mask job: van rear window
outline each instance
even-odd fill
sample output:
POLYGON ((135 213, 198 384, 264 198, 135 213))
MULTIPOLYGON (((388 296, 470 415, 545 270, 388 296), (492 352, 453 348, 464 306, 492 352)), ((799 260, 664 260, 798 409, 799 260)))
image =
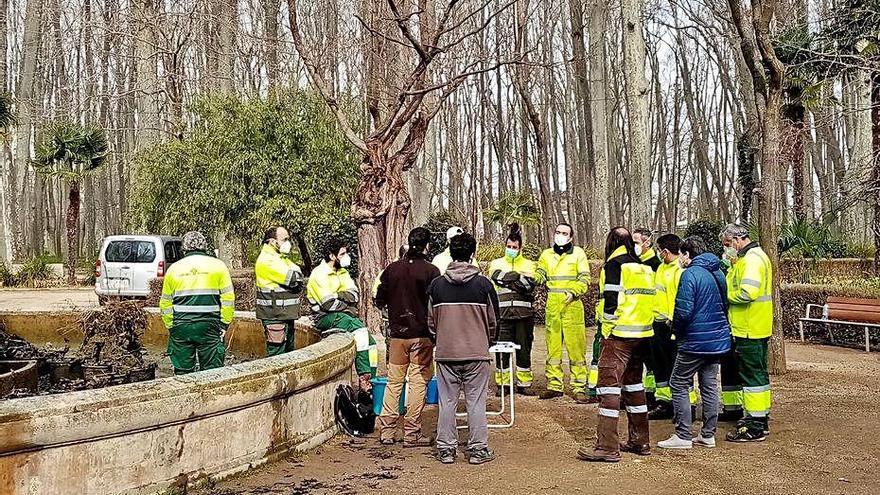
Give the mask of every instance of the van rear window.
POLYGON ((182 241, 167 241, 164 246, 165 254, 165 262, 169 265, 179 260, 183 257, 182 250, 182 241))
POLYGON ((108 262, 131 263, 152 263, 156 257, 156 251, 155 244, 151 241, 125 240, 119 241, 111 241, 108 245, 105 251, 105 260, 108 262))

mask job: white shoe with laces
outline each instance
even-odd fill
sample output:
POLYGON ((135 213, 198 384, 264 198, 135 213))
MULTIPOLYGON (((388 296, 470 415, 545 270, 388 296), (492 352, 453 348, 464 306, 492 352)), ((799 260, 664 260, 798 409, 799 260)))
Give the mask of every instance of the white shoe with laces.
POLYGON ((693 440, 693 445, 708 448, 712 448, 716 447, 715 437, 705 437, 699 436, 693 440))
POLYGON ((664 449, 691 449, 693 445, 693 440, 686 440, 682 439, 675 434, 673 434, 669 439, 662 441, 658 442, 657 447, 664 449))

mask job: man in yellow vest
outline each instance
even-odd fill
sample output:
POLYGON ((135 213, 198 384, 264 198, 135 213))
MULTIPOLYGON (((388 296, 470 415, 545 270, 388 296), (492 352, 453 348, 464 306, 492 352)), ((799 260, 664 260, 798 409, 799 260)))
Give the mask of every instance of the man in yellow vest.
MULTIPOLYGON (((653 231, 646 228, 636 228, 632 234, 636 254, 639 258, 641 262, 649 266, 656 273, 661 263, 653 246, 653 231)), ((645 364, 646 371, 644 379, 647 401, 650 410, 655 406, 655 394, 657 386, 657 382, 654 371, 650 358, 645 364)))
POLYGON ((722 401, 725 412, 737 409, 740 397, 745 416, 738 421, 736 429, 727 435, 726 440, 736 442, 752 442, 763 441, 769 432, 768 418, 771 406, 771 395, 768 368, 768 344, 773 325, 772 280, 773 275, 770 259, 757 243, 751 240, 747 228, 731 223, 720 234, 726 257, 732 263, 727 275, 728 312, 733 338, 733 354, 722 360, 722 401))
POLYGON ((163 321, 169 332, 168 352, 176 374, 184 374, 223 366, 226 352, 223 337, 234 316, 235 295, 229 270, 222 261, 207 254, 207 240, 200 232, 188 232, 183 236, 182 247, 185 256, 170 266, 164 278, 162 295, 159 304, 163 321))
MULTIPOLYGON (((519 345, 520 349, 516 351, 515 380, 517 393, 524 395, 533 395, 531 388, 533 381, 533 375, 531 369, 531 356, 534 333, 533 295, 534 291, 535 262, 526 258, 522 251, 523 245, 522 235, 518 223, 510 225, 510 230, 506 240, 505 256, 494 260, 490 263, 488 271, 498 294, 500 314, 499 341, 509 341, 519 345)), ((495 380, 500 394, 500 388, 510 383, 510 370, 514 367, 509 363, 504 363, 500 356, 496 362, 495 380)))
POLYGON ((587 403, 589 399, 586 393, 587 377, 586 348, 586 332, 584 318, 584 309, 581 297, 587 292, 590 279, 590 270, 587 257, 583 249, 573 244, 573 229, 568 223, 560 223, 555 229, 554 246, 544 251, 539 259, 535 279, 537 284, 547 284, 547 299, 545 316, 547 349, 548 355, 546 363, 547 389, 540 395, 540 399, 549 399, 563 396, 562 346, 564 342, 568 353, 571 376, 571 386, 573 397, 578 403, 587 403))
POLYGON ((375 340, 363 322, 356 317, 359 298, 359 290, 346 268, 351 265, 351 257, 344 242, 337 239, 330 239, 323 251, 324 261, 311 272, 307 285, 307 296, 312 309, 315 326, 324 336, 339 332, 350 333, 354 337, 356 349, 355 368, 361 389, 368 391, 372 389, 370 379, 375 375, 378 358, 375 340))
POLYGON ((598 413, 597 440, 594 448, 583 444, 577 452, 578 458, 592 462, 619 462, 621 450, 639 455, 650 455, 649 430, 645 392, 642 380, 644 361, 649 352, 649 339, 653 336, 654 274, 650 267, 642 263, 636 255, 632 237, 626 228, 614 227, 606 239, 606 261, 600 281, 599 288, 602 299, 600 307, 600 326, 603 338, 600 358, 597 392, 600 398, 598 413), (618 428, 621 402, 625 407, 628 418, 628 441, 622 445, 619 441, 618 428))
POLYGON ((671 325, 680 278, 683 270, 679 262, 679 248, 682 239, 674 234, 666 234, 658 238, 659 258, 662 262, 657 269, 655 277, 654 324, 654 335, 651 339, 650 367, 656 379, 656 405, 648 414, 649 419, 671 419, 673 415, 671 388, 669 382, 677 351, 671 325))
POLYGON ((303 287, 303 275, 298 265, 288 258, 292 248, 288 230, 282 227, 270 227, 264 234, 262 249, 255 264, 256 306, 256 317, 262 322, 267 341, 266 346, 268 356, 273 356, 294 350, 295 322, 300 317, 300 299, 303 287))

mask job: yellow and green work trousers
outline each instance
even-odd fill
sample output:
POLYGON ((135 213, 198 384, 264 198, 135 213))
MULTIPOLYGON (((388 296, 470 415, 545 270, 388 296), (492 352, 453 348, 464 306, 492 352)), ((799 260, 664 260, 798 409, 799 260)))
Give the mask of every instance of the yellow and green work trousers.
POLYGON ((732 351, 722 358, 722 404, 725 412, 734 412, 742 409, 745 415, 739 424, 755 430, 768 431, 768 419, 771 406, 771 394, 768 367, 768 344, 769 338, 755 339, 740 337, 733 337, 732 351))
POLYGON ((369 374, 375 378, 378 361, 378 352, 375 340, 361 320, 346 313, 340 312, 333 312, 325 315, 316 321, 316 328, 324 335, 340 332, 352 334, 356 344, 355 367, 356 372, 359 376, 369 374))
MULTIPOLYGON (((520 346, 515 355, 515 385, 522 388, 531 387, 533 382, 533 375, 531 369, 531 354, 534 336, 534 317, 513 320, 501 319, 499 326, 498 341, 512 342, 520 346)), ((511 368, 510 363, 502 361, 510 355, 504 354, 498 354, 496 361, 495 379, 496 385, 501 386, 509 385, 511 368)))
POLYGON ((204 370, 222 367, 225 359, 226 349, 220 328, 217 323, 203 322, 196 322, 192 323, 175 325, 169 332, 167 351, 173 366, 175 374, 179 375, 204 370))
POLYGON ((266 356, 274 356, 293 351, 295 348, 295 325, 294 321, 264 320, 262 322, 266 339, 266 356))
POLYGON ((564 387, 564 375, 562 365, 563 344, 565 345, 569 359, 572 393, 585 392, 587 381, 586 346, 586 332, 584 320, 584 307, 581 299, 576 299, 570 303, 565 303, 567 296, 566 291, 556 291, 552 288, 547 296, 546 315, 546 336, 547 350, 546 373, 548 390, 562 392, 564 387))
POLYGON ((601 350, 602 333, 601 328, 601 323, 597 321, 597 326, 592 345, 592 355, 590 363, 588 379, 588 397, 597 397, 596 389, 598 382, 599 371, 598 366, 601 350))

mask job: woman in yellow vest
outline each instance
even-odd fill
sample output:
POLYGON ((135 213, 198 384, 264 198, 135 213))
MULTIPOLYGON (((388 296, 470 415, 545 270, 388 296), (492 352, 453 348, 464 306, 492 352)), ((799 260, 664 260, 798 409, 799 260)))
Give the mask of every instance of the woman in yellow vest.
POLYGON ((600 359, 597 391, 600 401, 598 412, 597 439, 595 447, 583 446, 576 452, 579 459, 595 462, 619 462, 621 450, 641 455, 648 455, 650 451, 646 398, 642 377, 644 362, 649 352, 649 338, 653 336, 653 306, 655 293, 653 269, 641 262, 636 254, 630 232, 625 227, 614 227, 606 238, 606 259, 599 285, 601 300, 599 317, 603 339, 600 359), (622 446, 619 441, 618 428, 621 400, 626 409, 629 425, 629 438, 622 446))
MULTIPOLYGON (((519 224, 513 223, 510 228, 506 241, 505 256, 494 260, 490 263, 488 271, 498 294, 500 313, 500 327, 498 340, 513 342, 521 347, 516 352, 516 367, 515 380, 517 392, 523 395, 533 395, 531 388, 533 377, 531 369, 531 355, 534 333, 534 322, 533 303, 535 262, 525 257, 522 251, 523 243, 519 224)), ((499 388, 510 383, 510 363, 503 363, 499 357, 496 361, 495 381, 499 388)))

